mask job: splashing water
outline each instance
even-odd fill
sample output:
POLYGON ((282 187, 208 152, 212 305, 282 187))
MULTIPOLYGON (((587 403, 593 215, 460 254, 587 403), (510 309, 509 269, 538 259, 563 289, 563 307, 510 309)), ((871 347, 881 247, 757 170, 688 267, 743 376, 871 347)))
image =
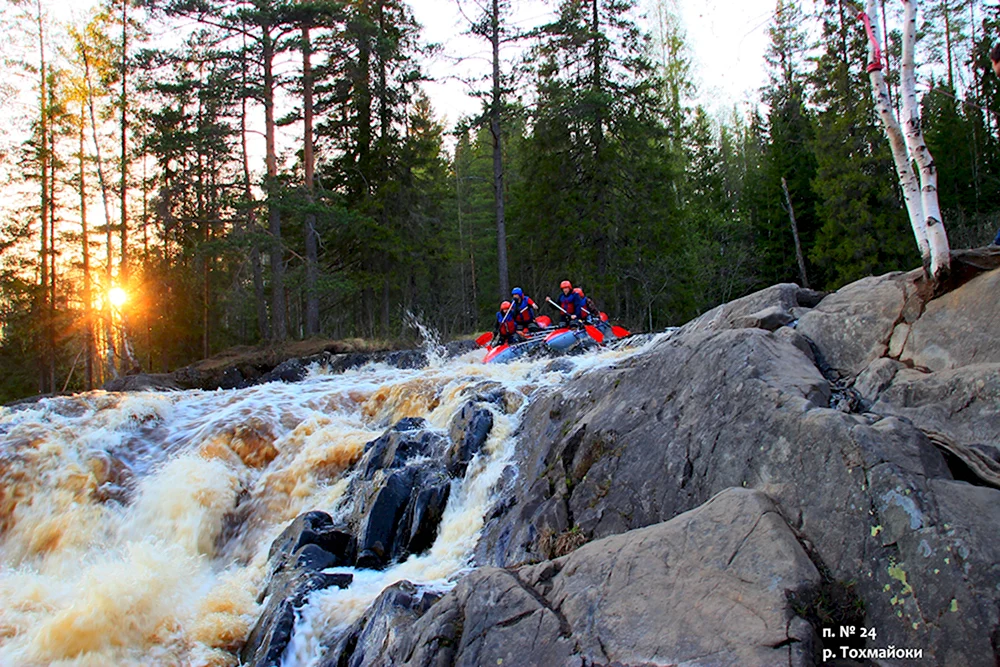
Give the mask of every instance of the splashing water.
POLYGON ((409 327, 416 330, 420 336, 422 341, 421 350, 424 352, 430 367, 439 367, 447 358, 447 349, 441 342, 439 332, 435 329, 424 324, 420 321, 419 317, 408 310, 404 311, 404 323, 409 327))
POLYGON ((29 407, 0 408, 0 665, 237 665, 236 654, 261 610, 256 599, 265 579, 269 544, 296 515, 314 509, 343 514, 352 465, 360 458, 366 444, 403 417, 424 417, 433 428, 443 429, 483 382, 501 386, 508 396, 506 411, 496 406, 491 436, 462 479, 455 482, 436 540, 428 551, 380 572, 358 570, 350 588, 316 593, 303 612, 285 661, 289 666, 314 664, 325 632, 355 620, 384 588, 402 579, 447 588, 469 563, 501 473, 513 454, 515 431, 532 392, 559 383, 575 373, 631 355, 623 350, 572 358, 564 371, 546 370, 549 359, 483 366, 479 350, 414 371, 373 364, 337 375, 315 367, 300 384, 273 383, 240 390, 121 394, 99 392, 41 401, 29 407))

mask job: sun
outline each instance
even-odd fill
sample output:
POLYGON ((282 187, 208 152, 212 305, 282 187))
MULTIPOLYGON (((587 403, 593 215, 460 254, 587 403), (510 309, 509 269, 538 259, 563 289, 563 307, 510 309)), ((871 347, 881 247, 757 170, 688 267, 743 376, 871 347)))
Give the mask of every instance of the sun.
POLYGON ((116 308, 119 309, 128 301, 128 296, 125 290, 120 287, 112 287, 108 293, 108 298, 111 305, 116 308))

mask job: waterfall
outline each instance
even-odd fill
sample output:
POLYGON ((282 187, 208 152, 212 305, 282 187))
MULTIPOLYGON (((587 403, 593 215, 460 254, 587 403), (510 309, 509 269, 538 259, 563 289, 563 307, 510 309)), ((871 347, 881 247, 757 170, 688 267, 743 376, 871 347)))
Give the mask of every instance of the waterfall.
POLYGON ((385 587, 403 579, 445 591, 469 566, 478 535, 514 451, 515 433, 530 395, 589 369, 612 363, 635 351, 620 350, 560 359, 536 359, 501 365, 483 365, 480 350, 414 370, 372 364, 337 375, 315 366, 301 383, 273 383, 237 390, 118 394, 94 392, 0 410, 0 665, 236 665, 239 650, 262 608, 257 598, 265 583, 269 544, 301 512, 320 509, 337 519, 348 514, 354 501, 347 489, 366 445, 404 417, 421 417, 442 434, 470 396, 486 385, 503 392, 505 400, 491 408, 494 423, 486 443, 453 486, 436 539, 428 550, 380 571, 357 569, 349 588, 317 591, 300 611, 284 664, 299 666, 316 664, 324 637, 358 618, 385 587))

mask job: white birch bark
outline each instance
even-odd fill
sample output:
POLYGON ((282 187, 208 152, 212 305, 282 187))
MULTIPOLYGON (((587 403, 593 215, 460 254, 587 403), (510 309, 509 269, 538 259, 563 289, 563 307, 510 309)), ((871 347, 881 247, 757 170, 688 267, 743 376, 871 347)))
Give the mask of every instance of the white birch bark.
POLYGON ((916 32, 916 0, 903 0, 904 10, 903 52, 901 70, 902 124, 907 145, 920 170, 921 195, 930 259, 930 273, 936 279, 942 278, 950 269, 950 250, 939 207, 937 195, 937 176, 936 165, 923 139, 916 96, 916 84, 914 55, 916 32))
MULTIPOLYGON (((905 204, 925 267, 930 265, 930 249, 919 184, 908 153, 906 141, 891 104, 887 85, 882 69, 873 69, 869 74, 876 109, 883 124, 890 144, 899 181, 903 191, 905 204)), ((877 62, 876 46, 881 52, 882 42, 877 21, 870 21, 876 12, 875 0, 867 0, 866 11, 875 42, 869 41, 869 62, 873 63, 877 62)))

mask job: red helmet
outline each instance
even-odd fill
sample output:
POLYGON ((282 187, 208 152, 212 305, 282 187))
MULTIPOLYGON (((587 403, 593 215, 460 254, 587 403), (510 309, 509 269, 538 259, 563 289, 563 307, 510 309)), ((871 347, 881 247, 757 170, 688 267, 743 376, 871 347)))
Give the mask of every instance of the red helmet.
POLYGON ((573 290, 573 292, 581 297, 584 297, 584 293, 582 289, 578 287, 573 290))
POLYGON ((501 305, 501 310, 505 311, 510 309, 512 304, 508 301, 503 301, 501 305))
POLYGON ((560 287, 561 289, 565 289, 567 288, 572 289, 572 285, 570 281, 566 280, 565 280, 561 282, 560 287))

